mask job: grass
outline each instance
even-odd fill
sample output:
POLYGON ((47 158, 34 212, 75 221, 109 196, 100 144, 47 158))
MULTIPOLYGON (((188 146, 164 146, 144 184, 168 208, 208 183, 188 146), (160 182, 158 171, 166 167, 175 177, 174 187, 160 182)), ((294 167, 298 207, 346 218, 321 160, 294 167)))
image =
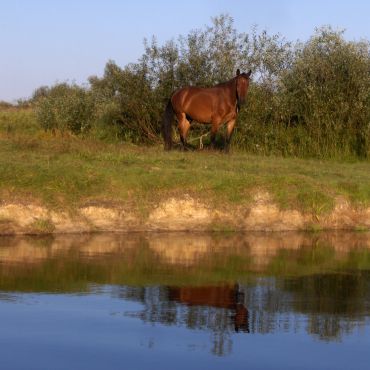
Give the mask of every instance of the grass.
POLYGON ((53 232, 55 228, 54 224, 48 219, 38 219, 31 225, 31 229, 35 231, 38 234, 49 234, 53 232))
POLYGON ((32 110, 2 110, 0 114, 0 196, 3 201, 38 202, 57 208, 74 208, 90 202, 129 204, 137 210, 169 197, 187 194, 220 207, 248 204, 256 190, 266 190, 283 209, 296 209, 320 215, 333 209, 336 197, 344 197, 357 206, 366 207, 370 205, 370 161, 338 161, 256 156, 234 150, 230 155, 207 150, 191 152, 164 152, 162 147, 140 147, 125 143, 107 143, 91 138, 82 138, 60 133, 50 134, 39 129, 32 110))

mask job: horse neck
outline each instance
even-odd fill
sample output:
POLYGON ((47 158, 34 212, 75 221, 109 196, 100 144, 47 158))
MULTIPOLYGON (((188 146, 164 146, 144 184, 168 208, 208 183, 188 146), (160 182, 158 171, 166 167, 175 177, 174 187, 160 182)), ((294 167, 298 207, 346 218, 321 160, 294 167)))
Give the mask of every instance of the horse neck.
POLYGON ((234 78, 225 83, 224 84, 224 85, 227 89, 231 100, 236 103, 237 103, 238 98, 237 93, 236 82, 237 84, 237 79, 235 76, 234 78))
POLYGON ((238 96, 237 89, 237 77, 234 77, 230 82, 231 93, 233 102, 237 105, 237 110, 241 109, 240 108, 240 97, 238 96))

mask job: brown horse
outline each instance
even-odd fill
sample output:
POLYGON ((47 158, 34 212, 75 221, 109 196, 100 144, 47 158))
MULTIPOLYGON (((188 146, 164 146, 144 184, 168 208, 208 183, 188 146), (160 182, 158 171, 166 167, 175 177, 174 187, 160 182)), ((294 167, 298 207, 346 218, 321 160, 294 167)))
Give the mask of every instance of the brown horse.
POLYGON ((220 126, 225 123, 227 124, 227 132, 225 150, 228 151, 237 116, 241 105, 244 103, 248 88, 251 71, 247 73, 241 73, 238 69, 235 77, 228 81, 208 88, 192 87, 186 87, 176 90, 169 100, 163 118, 162 129, 165 145, 165 150, 170 150, 172 146, 172 126, 174 115, 176 115, 180 136, 184 149, 186 149, 187 145, 186 138, 192 121, 212 125, 211 132, 211 146, 214 147, 216 134, 220 126))

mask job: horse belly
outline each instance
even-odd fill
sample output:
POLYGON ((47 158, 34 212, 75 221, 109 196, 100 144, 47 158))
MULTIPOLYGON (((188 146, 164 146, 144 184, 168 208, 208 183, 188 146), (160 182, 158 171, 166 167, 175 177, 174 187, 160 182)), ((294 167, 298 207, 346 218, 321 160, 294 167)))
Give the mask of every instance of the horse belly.
POLYGON ((191 117, 194 120, 201 123, 211 123, 214 103, 212 98, 208 94, 200 93, 193 96, 189 97, 185 103, 184 107, 185 113, 191 117))
POLYGON ((190 110, 186 113, 188 117, 197 122, 205 124, 210 124, 212 120, 212 115, 207 112, 204 111, 200 112, 197 110, 190 110))
POLYGON ((220 124, 228 122, 236 118, 236 108, 230 104, 226 104, 223 100, 215 98, 206 94, 198 94, 197 96, 192 98, 186 107, 186 114, 192 118, 192 119, 201 123, 216 123, 220 124))

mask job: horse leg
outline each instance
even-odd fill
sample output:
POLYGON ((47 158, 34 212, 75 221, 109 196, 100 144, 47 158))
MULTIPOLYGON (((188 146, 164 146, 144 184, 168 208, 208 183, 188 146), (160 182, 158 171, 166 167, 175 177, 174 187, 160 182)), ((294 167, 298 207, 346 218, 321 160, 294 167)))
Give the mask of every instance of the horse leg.
POLYGON ((186 118, 186 114, 185 113, 181 113, 177 115, 179 132, 180 134, 181 141, 183 145, 183 149, 186 150, 187 148, 187 144, 186 140, 188 132, 190 127, 190 123, 189 122, 186 118))
POLYGON ((232 120, 227 123, 227 124, 226 142, 225 143, 225 152, 228 153, 229 151, 230 143, 236 121, 235 119, 232 120))
POLYGON ((216 135, 218 131, 220 124, 221 123, 217 120, 213 120, 212 124, 211 133, 211 149, 215 149, 216 145, 216 135))

